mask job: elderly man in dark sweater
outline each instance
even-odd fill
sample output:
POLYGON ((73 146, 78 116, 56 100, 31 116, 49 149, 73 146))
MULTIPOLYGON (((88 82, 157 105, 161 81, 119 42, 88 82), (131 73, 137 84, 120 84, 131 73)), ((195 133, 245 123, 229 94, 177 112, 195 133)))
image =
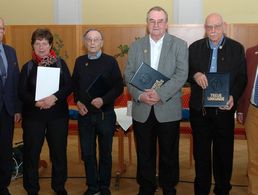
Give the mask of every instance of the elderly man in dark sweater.
POLYGON ((82 155, 82 160, 84 161, 88 188, 84 195, 89 195, 98 194, 107 195, 111 194, 109 189, 111 177, 112 161, 112 141, 113 133, 115 129, 116 117, 114 110, 114 104, 115 100, 123 91, 123 81, 117 61, 112 56, 102 53, 101 49, 103 45, 103 37, 100 31, 93 29, 91 29, 85 32, 84 37, 85 46, 88 50, 88 54, 81 56, 76 59, 75 65, 73 73, 74 95, 75 101, 77 105, 79 113, 78 123, 82 155), (98 135, 99 151, 99 161, 97 164, 96 149, 96 138, 98 135))

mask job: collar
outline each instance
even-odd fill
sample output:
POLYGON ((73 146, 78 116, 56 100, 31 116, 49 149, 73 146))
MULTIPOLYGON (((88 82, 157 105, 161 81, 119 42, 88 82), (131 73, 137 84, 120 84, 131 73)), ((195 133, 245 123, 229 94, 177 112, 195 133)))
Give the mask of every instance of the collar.
POLYGON ((97 55, 94 55, 88 54, 88 58, 91 60, 94 60, 100 58, 100 57, 102 53, 101 49, 100 51, 95 54, 97 55))
POLYGON ((156 43, 151 37, 150 35, 149 38, 151 44, 156 44, 156 45, 164 43, 163 42, 163 40, 165 36, 165 33, 156 43))
POLYGON ((224 35, 223 34, 218 44, 216 45, 214 45, 212 41, 209 39, 209 45, 211 49, 216 49, 220 48, 221 50, 221 46, 224 39, 224 35))
POLYGON ((3 45, 4 44, 0 43, 0 50, 3 51, 4 51, 3 45))

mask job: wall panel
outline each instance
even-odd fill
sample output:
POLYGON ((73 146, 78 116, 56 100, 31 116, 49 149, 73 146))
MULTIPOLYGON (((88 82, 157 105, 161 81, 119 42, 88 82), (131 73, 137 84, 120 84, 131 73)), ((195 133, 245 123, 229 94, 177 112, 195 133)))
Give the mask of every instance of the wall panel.
MULTIPOLYGON (((104 38, 104 52, 111 55, 115 55, 121 51, 117 48, 121 44, 130 46, 133 41, 138 37, 143 37, 146 33, 146 25, 89 25, 91 26, 83 25, 50 25, 46 26, 40 25, 12 25, 7 27, 5 42, 16 48, 20 66, 22 65, 31 58, 31 53, 32 49, 30 44, 32 32, 37 28, 47 27, 51 30, 53 34, 57 34, 62 39, 64 46, 61 51, 61 55, 66 61, 71 72, 72 72, 76 57, 85 53, 82 36, 85 31, 90 28, 95 28, 103 32, 104 38), (64 58, 65 54, 67 54, 69 58, 64 58)), ((258 44, 258 24, 229 24, 226 30, 227 36, 237 40, 243 44, 245 48, 258 44)), ((203 25, 169 25, 168 32, 181 38, 187 41, 188 45, 204 36, 204 30, 203 25)), ((122 72, 124 71, 127 56, 117 58, 122 72)))

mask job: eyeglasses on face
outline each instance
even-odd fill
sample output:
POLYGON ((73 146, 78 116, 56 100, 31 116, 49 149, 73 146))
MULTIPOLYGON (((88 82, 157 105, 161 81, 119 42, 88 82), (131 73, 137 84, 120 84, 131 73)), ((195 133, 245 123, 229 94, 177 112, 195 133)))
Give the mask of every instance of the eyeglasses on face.
POLYGON ((91 43, 92 42, 97 43, 103 40, 100 38, 93 38, 87 37, 85 38, 86 42, 91 43))
POLYGON ((205 27, 207 31, 217 30, 215 31, 220 30, 221 30, 223 25, 223 23, 219 24, 213 25, 207 25, 206 23, 205 27))
POLYGON ((149 24, 155 26, 155 25, 159 26, 164 24, 167 22, 163 19, 156 20, 152 19, 149 19, 148 22, 149 24))
POLYGON ((42 43, 36 42, 35 44, 34 42, 34 47, 46 47, 50 46, 49 43, 46 42, 42 43))

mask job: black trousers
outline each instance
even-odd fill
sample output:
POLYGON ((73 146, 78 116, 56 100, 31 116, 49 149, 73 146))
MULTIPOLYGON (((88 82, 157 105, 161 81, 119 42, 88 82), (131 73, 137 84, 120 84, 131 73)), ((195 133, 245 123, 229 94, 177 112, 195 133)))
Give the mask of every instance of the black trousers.
POLYGON ((25 190, 29 193, 36 193, 40 190, 38 170, 41 150, 46 136, 46 138, 49 148, 50 154, 50 158, 52 162, 52 175, 51 185, 52 189, 57 192, 65 190, 65 183, 67 179, 67 146, 68 124, 68 117, 66 118, 57 119, 46 121, 42 120, 36 121, 28 119, 23 119, 22 125, 23 129, 24 152, 23 171, 23 183, 25 190))
POLYGON ((196 174, 194 187, 196 195, 208 195, 210 191, 212 178, 212 171, 214 178, 215 182, 215 186, 214 190, 215 194, 224 195, 228 194, 231 188, 232 188, 230 182, 232 174, 233 155, 234 141, 234 111, 223 111, 217 108, 206 108, 206 113, 204 116, 202 111, 190 109, 190 119, 191 125, 193 132, 193 150, 195 162, 195 170, 196 174))
POLYGON ((4 105, 0 111, 0 194, 4 194, 8 192, 7 188, 10 183, 11 179, 12 171, 12 145, 13 139, 14 121, 14 117, 9 115, 6 110, 4 105))
POLYGON ((159 183, 163 191, 163 194, 166 195, 176 194, 176 190, 175 187, 179 180, 179 129, 180 125, 179 121, 162 123, 159 123, 156 118, 153 109, 152 109, 150 114, 146 122, 142 123, 133 120, 133 127, 135 134, 136 141, 137 161, 137 181, 140 187, 139 191, 139 195, 152 195, 155 193, 156 185, 156 160, 157 154, 156 149, 158 140, 159 160, 158 158, 159 164, 158 171, 159 179, 159 183))

